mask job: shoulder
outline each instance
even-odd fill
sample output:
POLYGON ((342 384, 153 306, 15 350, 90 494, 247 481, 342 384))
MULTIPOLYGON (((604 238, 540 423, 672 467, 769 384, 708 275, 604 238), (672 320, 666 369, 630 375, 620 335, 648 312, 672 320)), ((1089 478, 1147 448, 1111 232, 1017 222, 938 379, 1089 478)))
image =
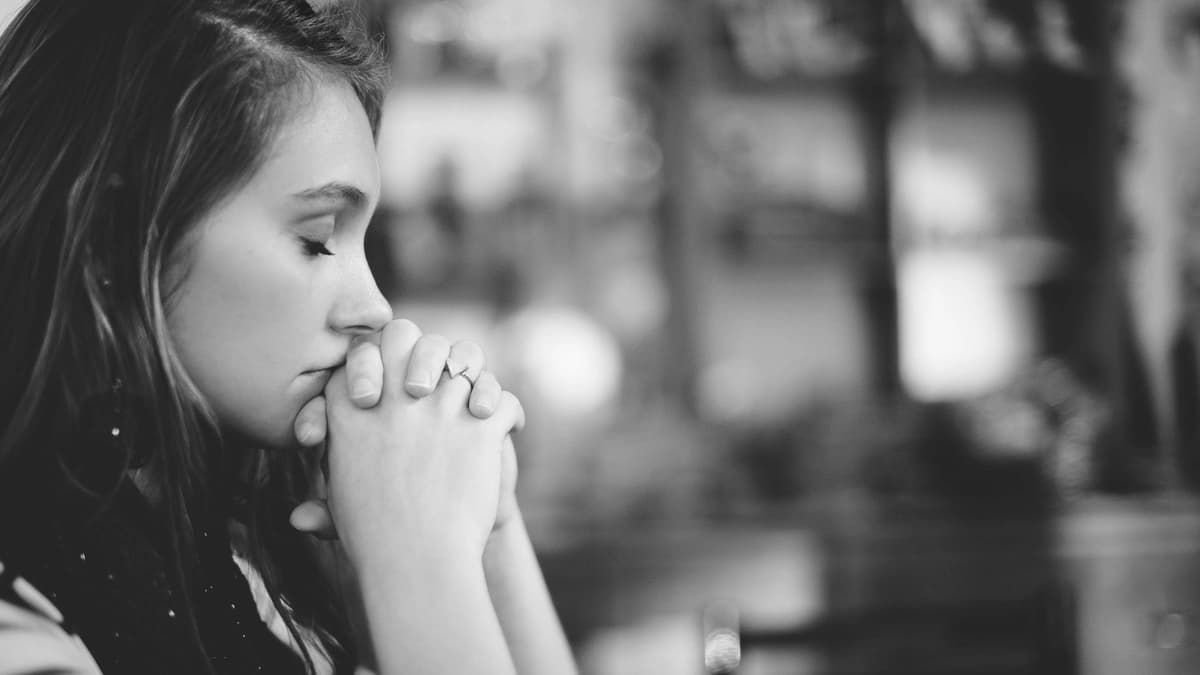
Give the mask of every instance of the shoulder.
POLYGON ((62 673, 66 675, 99 675, 100 670, 82 642, 62 626, 62 615, 52 603, 26 580, 14 574, 0 562, 0 675, 19 675, 48 672, 62 673))

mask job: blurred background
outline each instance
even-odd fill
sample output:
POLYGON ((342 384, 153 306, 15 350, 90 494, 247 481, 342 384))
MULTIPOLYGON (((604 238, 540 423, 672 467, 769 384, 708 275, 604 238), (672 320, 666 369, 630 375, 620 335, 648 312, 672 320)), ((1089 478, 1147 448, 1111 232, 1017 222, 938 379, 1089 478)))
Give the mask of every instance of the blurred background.
MULTIPOLYGON (((374 272, 398 313, 431 331, 484 344, 492 369, 525 403, 530 425, 520 438, 520 499, 563 621, 585 674, 1151 674, 1200 672, 1200 342, 1200 231, 1192 226, 1200 198, 1200 0, 357 0, 364 27, 388 46, 394 80, 379 139, 384 191, 368 245, 374 272)), ((20 1, 0 0, 0 18, 10 16, 20 1)))

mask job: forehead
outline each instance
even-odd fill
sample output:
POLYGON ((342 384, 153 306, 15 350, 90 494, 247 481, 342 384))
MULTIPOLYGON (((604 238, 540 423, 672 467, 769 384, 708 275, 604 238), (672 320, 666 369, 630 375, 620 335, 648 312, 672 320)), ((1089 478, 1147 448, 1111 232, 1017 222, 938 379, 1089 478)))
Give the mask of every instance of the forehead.
POLYGON ((378 198, 380 178, 374 139, 366 113, 350 86, 344 82, 320 79, 296 95, 290 107, 294 112, 284 124, 273 141, 263 163, 249 181, 247 188, 253 191, 265 191, 271 194, 292 195, 324 185, 335 184, 351 186, 363 192, 372 207, 378 198))

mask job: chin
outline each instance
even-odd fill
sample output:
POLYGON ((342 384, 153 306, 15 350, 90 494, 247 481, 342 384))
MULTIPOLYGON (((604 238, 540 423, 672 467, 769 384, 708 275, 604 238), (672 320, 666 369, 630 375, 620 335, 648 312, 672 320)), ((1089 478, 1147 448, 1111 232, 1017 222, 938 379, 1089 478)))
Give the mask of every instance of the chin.
POLYGON ((225 438, 230 445, 267 450, 291 450, 301 447, 295 436, 295 420, 305 402, 293 394, 272 389, 233 392, 225 391, 223 396, 215 396, 208 399, 225 438))
POLYGON ((303 449, 303 446, 296 440, 294 429, 290 422, 284 429, 278 430, 271 434, 266 436, 261 436, 256 446, 266 450, 282 450, 286 451, 303 449))
POLYGON ((293 420, 294 422, 294 413, 290 419, 269 425, 262 424, 260 420, 259 424, 248 424, 235 422, 226 429, 226 433, 238 444, 250 448, 269 450, 294 450, 302 448, 295 436, 293 420))

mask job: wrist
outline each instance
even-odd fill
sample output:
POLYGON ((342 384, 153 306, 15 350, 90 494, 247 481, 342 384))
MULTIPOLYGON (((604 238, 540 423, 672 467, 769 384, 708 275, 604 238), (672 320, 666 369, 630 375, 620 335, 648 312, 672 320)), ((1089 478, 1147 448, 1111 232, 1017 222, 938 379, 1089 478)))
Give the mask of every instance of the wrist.
POLYGON ((392 522, 390 526, 378 526, 368 529, 338 528, 341 541, 351 564, 360 575, 376 569, 388 570, 398 567, 437 568, 458 569, 472 561, 478 566, 486 541, 486 534, 469 522, 461 522, 455 527, 446 523, 455 519, 440 518, 441 526, 435 528, 430 524, 417 527, 408 523, 392 522))
POLYGON ((431 555, 426 552, 411 551, 407 558, 386 563, 381 559, 368 560, 360 572, 360 586, 368 626, 381 674, 412 672, 478 674, 513 673, 511 659, 488 593, 487 583, 479 556, 472 559, 446 553, 431 555))
POLYGON ((522 519, 520 507, 514 495, 510 493, 503 496, 498 507, 495 521, 491 530, 493 533, 503 529, 510 523, 522 519))
POLYGON ((466 577, 476 573, 481 569, 482 552, 476 547, 464 542, 422 540, 393 537, 391 541, 360 547, 355 551, 348 551, 348 557, 358 576, 363 579, 384 581, 388 578, 396 576, 418 578, 445 577, 466 577))
POLYGON ((512 517, 495 529, 490 534, 482 556, 483 568, 488 572, 505 566, 522 544, 528 541, 528 534, 522 516, 519 511, 514 511, 512 517))

